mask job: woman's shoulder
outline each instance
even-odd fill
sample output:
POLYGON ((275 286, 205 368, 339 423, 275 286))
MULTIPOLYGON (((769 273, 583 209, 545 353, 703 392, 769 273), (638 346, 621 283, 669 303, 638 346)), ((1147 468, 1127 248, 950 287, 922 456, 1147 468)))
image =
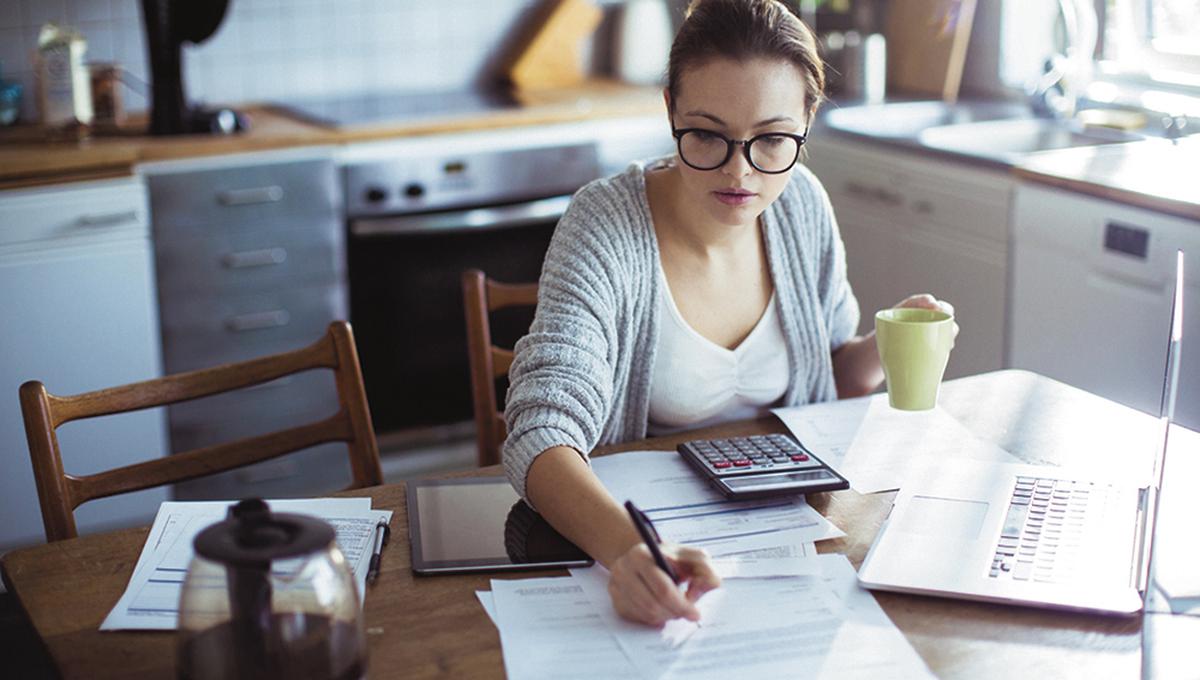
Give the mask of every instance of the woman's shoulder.
POLYGON ((814 208, 827 201, 825 189, 820 181, 812 171, 804 163, 798 163, 795 167, 791 178, 784 192, 784 196, 794 201, 800 201, 806 203, 811 203, 814 208))
POLYGON ((653 262, 653 233, 646 211, 644 187, 644 163, 632 163, 622 172, 590 182, 575 193, 565 213, 558 222, 546 259, 546 270, 603 272, 617 279, 619 273, 638 269, 647 262, 653 262))
POLYGON ((581 188, 573 195, 569 211, 575 219, 595 218, 611 224, 615 218, 632 221, 641 216, 643 210, 646 162, 636 161, 631 163, 621 172, 589 182, 581 188))

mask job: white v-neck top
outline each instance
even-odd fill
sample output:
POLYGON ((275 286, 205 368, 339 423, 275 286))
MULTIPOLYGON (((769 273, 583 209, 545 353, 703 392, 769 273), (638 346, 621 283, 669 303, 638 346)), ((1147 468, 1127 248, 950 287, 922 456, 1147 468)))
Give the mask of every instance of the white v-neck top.
POLYGON ((661 323, 650 387, 648 434, 656 436, 680 430, 713 425, 721 422, 754 417, 779 404, 788 386, 790 371, 784 336, 776 308, 776 296, 773 291, 764 313, 750 333, 732 350, 721 346, 704 337, 689 325, 678 310, 660 265, 659 272, 661 279, 660 307, 661 323))

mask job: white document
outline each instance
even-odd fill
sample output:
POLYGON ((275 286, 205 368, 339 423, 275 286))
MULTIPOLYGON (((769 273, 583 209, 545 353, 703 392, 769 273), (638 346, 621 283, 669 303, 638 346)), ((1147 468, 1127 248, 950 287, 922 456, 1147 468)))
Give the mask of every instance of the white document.
POLYGON ((858 584, 856 571, 843 554, 824 554, 817 557, 821 565, 824 580, 844 607, 841 624, 819 677, 834 680, 842 678, 907 678, 918 679, 935 677, 902 633, 879 606, 872 594, 858 584))
POLYGON ((603 618, 641 677, 658 679, 723 680, 730 678, 792 678, 821 677, 813 672, 823 668, 839 628, 841 604, 820 576, 737 579, 724 580, 722 587, 703 596, 697 603, 702 618, 699 625, 677 618, 659 630, 620 619, 608 601, 606 572, 601 568, 571 571, 603 618))
POLYGON ((679 619, 658 630, 621 620, 612 608, 607 592, 608 572, 601 567, 570 570, 643 678, 694 678, 771 677, 840 679, 847 678, 934 678, 923 661, 866 590, 858 586, 855 571, 843 555, 829 554, 813 558, 821 567, 820 574, 797 577, 730 579, 697 602, 703 616, 699 626, 679 619))
POLYGON ((491 581, 495 612, 501 639, 507 680, 558 680, 562 678, 606 680, 635 677, 637 673, 578 583, 570 577, 491 581))
POLYGON ((494 598, 491 591, 475 591, 476 596, 491 621, 493 625, 497 625, 497 621, 495 609, 494 598))
POLYGON ((810 507, 801 496, 782 497, 754 500, 729 500, 707 484, 677 453, 661 451, 637 451, 598 457, 592 461, 593 470, 612 495, 620 502, 631 500, 650 518, 663 540, 706 548, 713 555, 778 547, 782 537, 800 544, 844 536, 843 532, 810 507))
POLYGON ((816 554, 799 555, 768 557, 749 556, 745 557, 716 557, 711 560, 715 570, 722 579, 803 576, 821 575, 821 564, 816 554))
MULTIPOLYGON (((187 569, 193 556, 193 542, 197 534, 206 527, 225 518, 227 509, 233 502, 215 501, 211 502, 165 502, 161 505, 129 584, 119 601, 101 625, 100 630, 172 630, 177 627, 179 599, 187 569)), ((365 596, 365 582, 373 547, 376 526, 391 521, 392 511, 371 510, 369 498, 273 500, 267 502, 273 511, 313 515, 330 523, 336 531, 336 539, 354 575, 361 602, 365 596)))
POLYGON ((903 411, 891 408, 886 394, 772 410, 793 434, 827 464, 843 475, 858 493, 898 490, 907 475, 923 457, 958 458, 1010 463, 1021 462, 1000 447, 978 437, 939 407, 926 411, 903 411))

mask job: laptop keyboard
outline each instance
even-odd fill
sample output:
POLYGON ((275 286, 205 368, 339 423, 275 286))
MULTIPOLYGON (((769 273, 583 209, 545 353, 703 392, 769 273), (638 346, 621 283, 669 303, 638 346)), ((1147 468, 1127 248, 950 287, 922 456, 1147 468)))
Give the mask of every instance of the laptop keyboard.
POLYGON ((989 572, 991 578, 1019 581, 1060 582, 1069 579, 1087 565, 1082 562, 1091 551, 1085 542, 1098 520, 1102 521, 1115 502, 1117 494, 1111 485, 1060 479, 1019 476, 1016 480, 1005 520, 989 572))

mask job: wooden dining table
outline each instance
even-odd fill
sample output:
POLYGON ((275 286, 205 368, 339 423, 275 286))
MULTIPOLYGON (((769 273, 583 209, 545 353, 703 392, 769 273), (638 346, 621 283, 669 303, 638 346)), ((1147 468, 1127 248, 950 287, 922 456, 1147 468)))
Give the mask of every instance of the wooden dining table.
MULTIPOLYGON (((875 591, 875 599, 937 677, 945 678, 1135 678, 1139 676, 1141 617, 1117 617, 875 591)), ((1 560, 3 577, 64 678, 173 677, 176 636, 173 632, 100 632, 99 625, 125 590, 150 528, 142 526, 15 550, 1 560)), ((372 498, 374 508, 393 510, 392 541, 384 552, 380 576, 367 590, 364 608, 371 678, 503 678, 504 672, 499 634, 473 593, 489 589, 489 579, 565 575, 563 570, 499 574, 420 576, 411 571, 403 482, 338 493, 372 498)), ((945 382, 938 405, 978 436, 997 444, 1027 462, 1057 463, 1055 451, 1103 441, 1105 427, 1120 427, 1119 419, 1139 415, 1098 397, 1030 372, 1005 370, 945 382)), ((820 553, 844 553, 858 569, 891 505, 895 492, 863 494, 848 490, 810 495, 807 502, 846 533, 844 537, 817 543, 820 553)), ((767 416, 674 435, 600 447, 593 456, 631 450, 671 450, 684 439, 737 436, 787 431, 779 419, 767 416)), ((498 466, 444 476, 503 474, 498 466)))

